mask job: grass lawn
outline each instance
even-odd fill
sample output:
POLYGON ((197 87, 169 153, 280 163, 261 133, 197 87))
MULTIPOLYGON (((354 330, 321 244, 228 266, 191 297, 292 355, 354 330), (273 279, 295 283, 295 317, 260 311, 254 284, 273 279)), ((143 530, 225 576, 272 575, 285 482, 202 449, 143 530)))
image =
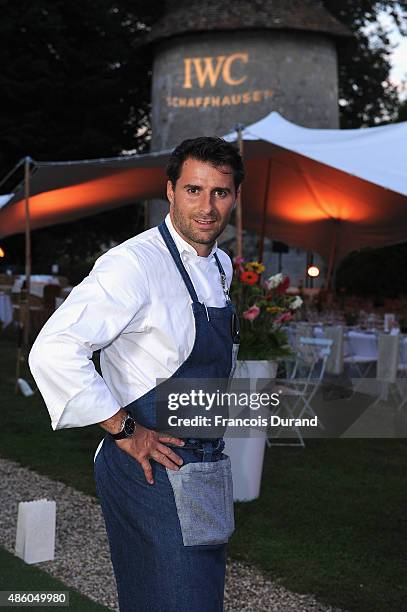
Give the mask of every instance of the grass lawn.
MULTIPOLYGON (((7 591, 63 591, 69 593, 69 608, 62 607, 35 606, 35 610, 45 612, 54 609, 63 610, 65 609, 84 612, 107 612, 109 608, 96 603, 72 589, 67 587, 66 585, 35 566, 28 565, 18 558, 0 547, 0 590, 7 591)), ((12 606, 17 608, 22 609, 22 606, 12 606)), ((26 605, 23 609, 27 609, 26 605)))
MULTIPOLYGON (((260 500, 236 505, 236 530, 228 549, 232 558, 250 561, 293 591, 312 593, 326 603, 357 612, 401 612, 407 608, 407 440, 352 440, 309 440, 305 449, 278 447, 267 449, 260 500)), ((1 340, 0 351, 2 420, 0 431, 0 454, 94 496, 93 453, 103 434, 99 427, 52 431, 47 410, 38 394, 30 398, 14 395, 14 348, 10 340, 1 340)))

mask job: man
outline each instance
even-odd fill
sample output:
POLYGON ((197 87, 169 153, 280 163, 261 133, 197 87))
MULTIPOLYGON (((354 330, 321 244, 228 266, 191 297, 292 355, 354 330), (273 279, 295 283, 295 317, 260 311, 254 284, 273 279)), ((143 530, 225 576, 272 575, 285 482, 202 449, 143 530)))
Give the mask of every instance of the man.
POLYGON ((47 405, 54 429, 100 424, 107 434, 95 454, 95 480, 105 519, 121 612, 220 612, 223 608, 223 598, 227 541, 234 529, 230 461, 223 452, 223 439, 181 439, 158 431, 155 407, 157 379, 228 379, 233 368, 233 355, 237 342, 236 317, 227 293, 233 272, 230 258, 217 247, 216 240, 229 221, 244 174, 242 161, 234 146, 218 138, 203 137, 182 142, 172 153, 167 169, 167 194, 171 209, 163 223, 130 239, 101 256, 88 276, 80 283, 47 322, 36 339, 29 357, 30 368, 47 405), (103 379, 95 370, 90 356, 99 348, 103 379))

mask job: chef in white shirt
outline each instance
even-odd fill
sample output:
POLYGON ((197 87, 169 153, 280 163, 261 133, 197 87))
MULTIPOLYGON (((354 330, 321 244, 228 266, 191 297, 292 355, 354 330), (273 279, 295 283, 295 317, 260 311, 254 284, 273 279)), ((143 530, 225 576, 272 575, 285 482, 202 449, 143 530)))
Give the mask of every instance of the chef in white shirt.
POLYGON ((223 452, 223 438, 180 438, 157 430, 157 416, 154 409, 158 379, 228 379, 233 370, 239 338, 237 316, 228 294, 232 276, 232 265, 228 256, 218 248, 216 240, 229 221, 244 174, 242 160, 235 147, 219 138, 202 137, 184 141, 173 151, 168 164, 167 194, 170 205, 169 213, 161 224, 138 235, 111 249, 97 260, 91 272, 72 292, 46 323, 36 339, 29 356, 29 365, 50 414, 52 429, 73 428, 99 423, 107 433, 95 454, 95 481, 105 520, 118 591, 120 612, 222 612, 227 542, 234 529, 232 484, 229 458, 223 452), (96 372, 91 356, 99 348, 102 377, 96 372))

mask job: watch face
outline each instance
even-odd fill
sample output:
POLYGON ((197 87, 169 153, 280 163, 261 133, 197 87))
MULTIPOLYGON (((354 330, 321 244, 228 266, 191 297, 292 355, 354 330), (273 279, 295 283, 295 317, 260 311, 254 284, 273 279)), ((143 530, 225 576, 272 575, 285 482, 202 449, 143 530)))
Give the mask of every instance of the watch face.
POLYGON ((135 429, 135 423, 134 419, 130 416, 128 416, 125 421, 124 426, 124 432, 125 432, 127 436, 131 436, 134 433, 135 429))

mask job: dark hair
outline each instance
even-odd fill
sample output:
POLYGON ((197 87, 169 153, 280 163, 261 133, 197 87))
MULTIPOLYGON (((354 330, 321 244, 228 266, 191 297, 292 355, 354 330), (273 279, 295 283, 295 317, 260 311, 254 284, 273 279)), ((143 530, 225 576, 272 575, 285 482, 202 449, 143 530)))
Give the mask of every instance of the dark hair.
POLYGON ((187 139, 175 148, 170 157, 167 167, 167 175, 174 188, 181 173, 183 163, 186 159, 191 158, 204 162, 210 163, 214 166, 228 165, 232 168, 236 192, 244 177, 244 168, 241 156, 235 145, 227 142, 221 138, 217 137, 199 137, 192 139, 187 139))

